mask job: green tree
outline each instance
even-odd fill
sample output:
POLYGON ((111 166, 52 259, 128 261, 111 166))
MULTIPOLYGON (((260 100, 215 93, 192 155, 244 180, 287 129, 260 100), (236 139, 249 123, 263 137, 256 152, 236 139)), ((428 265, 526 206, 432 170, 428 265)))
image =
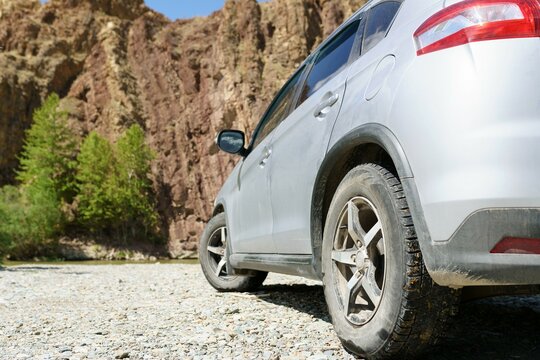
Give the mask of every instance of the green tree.
POLYGON ((55 193, 59 200, 71 202, 75 193, 74 170, 76 166, 76 136, 67 124, 67 113, 58 110, 60 98, 55 93, 48 97, 40 108, 34 113, 32 126, 27 132, 24 146, 20 159, 20 170, 16 175, 23 187, 32 187, 36 183, 37 191, 41 189, 55 193))
POLYGON ((65 217, 62 209, 64 204, 72 201, 74 194, 74 176, 76 143, 74 134, 67 125, 66 114, 58 110, 60 98, 54 94, 47 98, 41 107, 35 111, 31 128, 26 133, 26 138, 20 158, 21 167, 17 174, 17 178, 20 183, 20 187, 7 186, 0 190, 0 214, 3 218, 0 224, 0 236, 3 240, 3 247, 5 252, 7 242, 12 244, 10 251, 20 257, 32 257, 40 255, 46 255, 56 244, 55 237, 62 232, 65 224, 65 217))
POLYGON ((91 132, 83 142, 78 157, 78 166, 76 178, 78 185, 78 208, 82 223, 90 226, 92 230, 102 230, 112 227, 119 214, 119 210, 115 200, 117 187, 114 182, 116 178, 117 166, 112 146, 107 140, 95 132, 91 132))
POLYGON ((134 125, 129 128, 117 142, 116 148, 118 167, 118 179, 121 191, 117 192, 121 198, 119 201, 123 210, 123 220, 130 228, 142 226, 147 234, 157 223, 157 215, 155 209, 154 197, 152 191, 152 183, 149 177, 151 170, 151 162, 155 157, 152 151, 145 143, 145 138, 143 129, 138 125, 134 125))
POLYGON ((142 235, 146 236, 152 234, 157 223, 157 214, 155 210, 154 197, 152 193, 152 184, 149 176, 154 155, 144 141, 144 133, 141 127, 136 125, 129 128, 113 147, 107 140, 94 132, 89 135, 82 144, 78 160, 77 180, 79 189, 78 202, 78 208, 82 223, 90 227, 93 231, 108 232, 114 235, 120 235, 125 239, 142 235))

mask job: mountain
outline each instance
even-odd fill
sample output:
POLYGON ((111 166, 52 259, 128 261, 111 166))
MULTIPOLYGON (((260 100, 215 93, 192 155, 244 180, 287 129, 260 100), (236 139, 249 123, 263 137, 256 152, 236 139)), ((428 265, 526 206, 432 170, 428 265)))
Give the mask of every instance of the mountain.
POLYGON ((49 93, 56 92, 63 98, 62 106, 69 114, 70 124, 81 137, 94 129, 113 141, 129 125, 138 123, 145 129, 147 142, 158 155, 153 167, 153 179, 158 196, 164 231, 169 237, 169 251, 173 256, 185 250, 195 250, 198 237, 212 211, 214 197, 238 159, 218 152, 214 142, 215 134, 223 128, 238 128, 250 134, 274 94, 309 53, 344 20, 363 4, 365 0, 275 0, 259 4, 256 0, 227 0, 223 9, 209 16, 172 22, 162 15, 147 8, 142 0, 50 0, 43 5, 37 0, 0 0, 0 151, 0 184, 12 183, 19 153, 34 110, 49 93))

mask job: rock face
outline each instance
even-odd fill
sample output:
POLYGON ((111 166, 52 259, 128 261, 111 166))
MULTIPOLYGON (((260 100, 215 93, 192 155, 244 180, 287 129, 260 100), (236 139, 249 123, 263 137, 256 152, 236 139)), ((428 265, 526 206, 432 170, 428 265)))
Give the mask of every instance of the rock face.
POLYGON ((0 150, 0 184, 12 182, 25 130, 30 125, 32 112, 50 92, 57 92, 64 98, 63 105, 70 115, 70 123, 82 136, 93 129, 114 140, 123 129, 136 122, 146 130, 147 141, 158 155, 152 170, 165 232, 169 237, 169 248, 172 256, 183 250, 193 250, 205 223, 212 211, 213 198, 238 159, 219 153, 213 142, 216 132, 224 128, 235 128, 251 132, 268 102, 293 71, 310 52, 346 18, 363 4, 365 0, 275 0, 260 4, 253 0, 227 0, 223 9, 207 17, 172 22, 163 16, 145 7, 143 0, 51 0, 42 6, 38 0, 0 0, 0 150))

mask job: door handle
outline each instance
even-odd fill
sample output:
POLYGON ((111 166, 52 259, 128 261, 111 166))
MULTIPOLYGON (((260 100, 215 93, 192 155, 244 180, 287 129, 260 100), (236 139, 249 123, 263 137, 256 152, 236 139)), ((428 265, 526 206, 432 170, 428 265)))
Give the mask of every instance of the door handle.
POLYGON ((260 169, 261 168, 264 168, 266 165, 272 153, 271 149, 265 148, 264 153, 263 151, 263 156, 259 164, 260 169))
POLYGON ((315 108, 314 115, 317 118, 326 116, 325 110, 326 110, 334 105, 338 102, 339 98, 339 94, 330 92, 323 97, 323 99, 319 105, 315 108))

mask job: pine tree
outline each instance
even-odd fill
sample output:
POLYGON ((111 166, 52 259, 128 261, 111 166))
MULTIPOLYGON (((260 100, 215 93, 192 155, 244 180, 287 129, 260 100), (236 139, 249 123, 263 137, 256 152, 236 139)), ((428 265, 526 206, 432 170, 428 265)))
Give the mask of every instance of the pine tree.
POLYGON ((137 125, 133 125, 128 129, 118 141, 116 147, 118 163, 118 178, 122 191, 118 194, 123 197, 119 202, 124 209, 124 222, 131 228, 138 228, 143 227, 146 233, 157 224, 157 216, 153 200, 152 187, 152 183, 149 177, 151 170, 151 162, 154 158, 154 155, 150 148, 145 144, 145 138, 143 129, 137 125))
POLYGON ((120 138, 115 146, 111 145, 107 140, 94 132, 89 135, 82 144, 78 160, 77 180, 79 192, 78 197, 78 206, 81 222, 95 232, 104 232, 125 238, 151 235, 157 223, 158 218, 155 207, 151 181, 149 177, 151 169, 151 162, 154 157, 153 153, 144 141, 144 131, 136 125, 129 128, 120 138))
POLYGON ((65 218, 62 208, 64 203, 72 201, 74 194, 74 172, 75 162, 74 156, 76 147, 75 136, 67 125, 66 114, 58 110, 60 98, 55 93, 46 99, 42 106, 34 113, 32 126, 26 133, 26 138, 20 158, 21 167, 17 174, 20 184, 18 188, 7 186, 0 190, 0 216, 4 216, 0 224, 0 235, 3 239, 4 250, 7 242, 12 243, 14 252, 21 257, 31 257, 44 254, 51 248, 55 246, 55 237, 62 232, 65 224, 65 218))
POLYGON ((117 170, 117 165, 112 146, 107 140, 95 132, 91 132, 83 142, 78 157, 78 165, 76 178, 78 185, 78 208, 82 223, 90 226, 93 231, 100 231, 112 227, 120 213, 115 200, 117 189, 115 182, 117 170))
POLYGON ((17 178, 24 187, 31 187, 37 183, 37 187, 46 189, 55 193, 59 199, 70 203, 74 195, 75 185, 74 178, 76 142, 76 138, 72 130, 67 126, 66 113, 58 110, 60 98, 56 94, 52 94, 34 114, 32 127, 27 131, 22 154, 20 158, 21 170, 17 173, 17 178))

